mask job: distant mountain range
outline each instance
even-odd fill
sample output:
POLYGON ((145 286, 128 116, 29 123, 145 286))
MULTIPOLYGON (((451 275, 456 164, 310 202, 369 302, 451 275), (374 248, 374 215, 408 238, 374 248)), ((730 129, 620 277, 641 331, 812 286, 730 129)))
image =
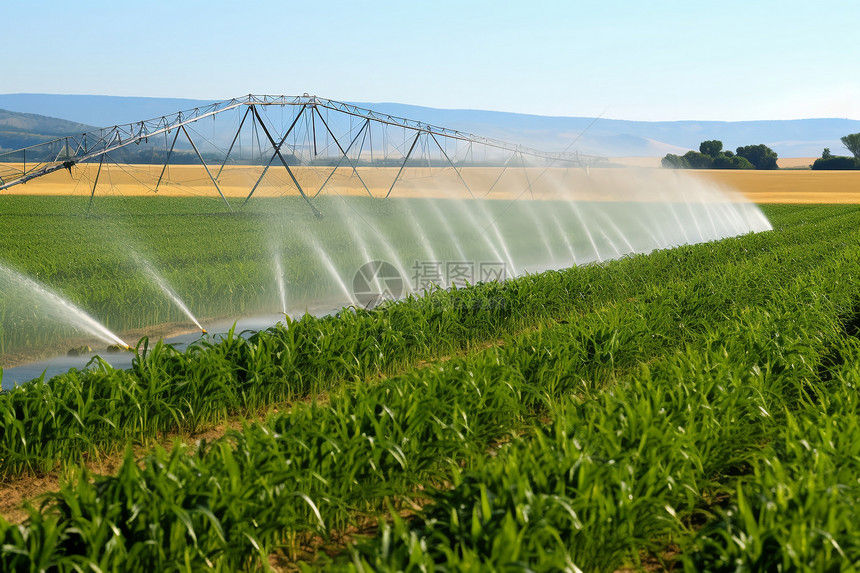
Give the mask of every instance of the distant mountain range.
MULTIPOLYGON (((611 157, 634 156, 661 156, 667 153, 683 153, 698 146, 702 140, 719 139, 728 150, 744 145, 764 143, 775 150, 781 157, 818 157, 826 146, 835 154, 844 154, 839 137, 860 131, 860 121, 832 118, 727 122, 717 121, 670 121, 650 122, 581 117, 556 117, 477 110, 449 110, 394 103, 354 103, 359 106, 394 115, 550 151, 577 150, 583 153, 611 157)), ((148 119, 208 104, 215 100, 76 95, 32 94, 0 94, 0 148, 13 149, 89 129, 148 119)))
POLYGON ((0 149, 16 149, 29 146, 67 135, 92 130, 92 126, 84 124, 31 113, 14 112, 0 109, 0 149))

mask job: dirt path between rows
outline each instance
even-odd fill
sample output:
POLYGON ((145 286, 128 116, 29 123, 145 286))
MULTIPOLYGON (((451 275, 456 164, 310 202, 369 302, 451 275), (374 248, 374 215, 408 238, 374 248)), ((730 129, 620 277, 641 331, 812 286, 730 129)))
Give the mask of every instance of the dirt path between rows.
MULTIPOLYGON (((59 491, 63 469, 59 468, 49 473, 42 475, 23 475, 0 485, 0 515, 9 522, 17 524, 22 523, 29 517, 24 505, 29 502, 39 509, 41 497, 48 493, 59 491)), ((153 450, 156 444, 170 451, 178 442, 191 446, 192 453, 204 440, 210 442, 222 437, 231 429, 242 430, 243 417, 233 417, 219 424, 193 434, 172 433, 148 444, 133 446, 134 457, 140 460, 153 450)), ((82 465, 95 475, 115 475, 122 464, 125 457, 123 450, 116 453, 102 455, 97 459, 89 460, 82 465)), ((268 411, 273 413, 278 411, 278 407, 274 406, 268 411)))
MULTIPOLYGON (((289 403, 273 404, 247 415, 233 415, 215 425, 195 433, 172 432, 145 444, 133 446, 134 457, 140 461, 158 445, 169 451, 179 443, 190 446, 190 453, 194 452, 203 441, 211 442, 224 436, 231 430, 241 431, 244 423, 258 423, 270 415, 282 412, 288 412, 295 404, 326 403, 328 398, 327 392, 301 398, 289 403)), ((22 475, 0 484, 0 515, 8 522, 18 524, 23 523, 28 517, 28 511, 24 508, 28 502, 39 508, 41 497, 48 493, 59 491, 63 469, 60 467, 49 473, 38 475, 22 475)), ((376 383, 414 369, 426 368, 438 363, 445 362, 452 358, 504 345, 504 339, 469 344, 468 349, 462 349, 451 355, 446 355, 430 360, 420 360, 394 374, 367 380, 368 384, 376 383)), ((83 464, 89 471, 96 475, 115 475, 126 457, 121 446, 117 452, 100 456, 83 464)), ((519 332, 526 332, 535 328, 529 327, 519 332)))

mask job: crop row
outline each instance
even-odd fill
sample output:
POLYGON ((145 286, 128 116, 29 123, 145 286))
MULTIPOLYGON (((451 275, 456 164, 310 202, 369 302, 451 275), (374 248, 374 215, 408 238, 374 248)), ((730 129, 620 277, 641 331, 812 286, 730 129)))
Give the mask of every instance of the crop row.
MULTIPOLYGON (((300 198, 263 199, 233 214, 217 213, 224 205, 204 198, 116 197, 99 199, 88 216, 84 197, 0 197, 4 233, 0 237, 0 360, 7 354, 49 352, 77 334, 75 320, 63 323, 29 284, 17 282, 6 266, 49 286, 118 333, 173 322, 192 323, 157 283, 164 279, 205 326, 208 320, 280 313, 331 308, 349 301, 353 278, 364 262, 381 259, 397 265, 406 287, 420 290, 429 281, 446 284, 453 277, 422 269, 454 262, 466 268, 459 280, 480 281, 482 265, 499 265, 509 277, 526 269, 556 268, 616 256, 625 249, 647 251, 661 244, 690 240, 679 226, 696 212, 702 218, 705 205, 688 204, 678 212, 675 204, 606 202, 529 201, 518 203, 515 210, 508 201, 402 199, 379 201, 361 197, 319 199, 317 205, 327 216, 317 220, 300 198)), ((720 217, 711 220, 715 233, 720 217)))
MULTIPOLYGON (((59 461, 81 460, 81 456, 152 438, 169 431, 192 432, 232 415, 331 389, 341 382, 390 375, 422 360, 440 356, 550 321, 571 322, 585 329, 589 321, 603 321, 600 309, 609 305, 625 312, 617 326, 601 326, 581 341, 582 359, 596 369, 613 368, 631 347, 647 347, 653 353, 685 343, 694 332, 719 319, 727 308, 765 304, 785 278, 812 269, 851 246, 843 239, 854 218, 833 216, 815 227, 819 241, 810 247, 808 229, 800 224, 775 234, 751 236, 715 244, 681 248, 609 264, 516 279, 503 284, 490 283, 393 304, 370 311, 346 312, 320 319, 309 316, 244 338, 233 334, 217 344, 199 343, 183 353, 163 344, 142 342, 130 371, 115 371, 105 364, 26 385, 0 395, 0 475, 7 478, 24 472, 49 470, 59 461), (601 356, 593 349, 606 338, 618 349, 601 356)), ((849 272, 833 283, 833 288, 853 288, 849 272)))
POLYGON ((462 472, 455 487, 438 491, 420 515, 383 524, 380 534, 335 563, 345 568, 365 571, 518 569, 605 571, 630 566, 668 566, 666 560, 679 562, 687 571, 758 570, 850 570, 860 559, 860 539, 853 524, 860 508, 856 473, 860 466, 856 443, 860 421, 857 390, 860 342, 843 331, 845 317, 839 317, 811 279, 826 280, 857 266, 840 264, 773 293, 783 296, 762 307, 735 309, 682 349, 621 374, 609 388, 586 386, 551 407, 551 424, 537 426, 530 438, 514 440, 497 454, 462 472))
MULTIPOLYGON (((670 539, 694 549, 684 557, 699 565, 718 564, 725 554, 711 555, 716 544, 690 533, 692 520, 713 513, 712 500, 733 491, 720 482, 758 461, 762 443, 771 444, 789 419, 806 414, 820 366, 836 352, 856 354, 857 346, 844 336, 838 314, 841 292, 809 300, 810 288, 849 268, 844 258, 797 279, 787 288, 775 288, 764 307, 741 307, 710 328, 696 328, 683 351, 654 353, 647 346, 631 347, 638 331, 624 327, 636 307, 613 306, 576 324, 561 324, 507 339, 505 345, 394 378, 373 387, 359 384, 334 394, 328 405, 301 406, 189 456, 181 450, 156 452, 141 470, 130 458, 116 476, 91 483, 84 473, 59 494, 50 513, 34 515, 27 531, 33 540, 48 536, 55 545, 29 544, 27 556, 42 566, 97 565, 104 569, 140 562, 160 566, 251 568, 281 545, 292 551, 312 533, 326 537, 350 524, 352 516, 383 508, 387 499, 413 494, 434 501, 416 520, 398 520, 359 552, 354 563, 376 569, 444 565, 451 569, 527 565, 533 569, 579 568, 604 570, 638 557, 637 551, 670 539), (509 435, 538 410, 551 415, 551 426, 536 425, 526 436, 509 435), (609 386, 580 353, 591 350, 614 383, 609 386), (488 461, 483 454, 493 442, 506 438, 511 441, 488 461), (417 485, 453 483, 453 489, 413 491, 417 485), (629 338, 602 336, 601 327, 629 338), (579 383, 559 386, 559 374, 579 383), (619 358, 608 368, 606 355, 619 358)), ((823 538, 799 553, 795 566, 841 557, 821 551, 823 538)), ((10 529, 9 547, 26 545, 20 530, 10 529)), ((830 379, 842 381, 842 363, 831 364, 830 379)), ((17 553, 8 566, 23 566, 24 554, 17 553)), ((841 552, 855 549, 842 538, 841 552)), ((325 565, 351 567, 352 560, 325 565)), ((779 554, 791 566, 791 555, 779 554)))
MULTIPOLYGON (((607 265, 436 294, 367 313, 345 313, 327 320, 308 319, 245 339, 236 338, 189 353, 218 363, 222 373, 248 375, 245 391, 265 386, 285 363, 271 358, 290 353, 276 345, 309 324, 335 324, 288 379, 310 376, 301 392, 333 388, 328 403, 300 405, 187 456, 182 448, 152 453, 140 467, 130 457, 115 476, 94 478, 84 472, 65 484, 44 512, 33 511, 27 526, 3 526, 5 567, 124 568, 156 563, 161 568, 256 568, 281 550, 292 558, 302 545, 329 538, 379 511, 394 521, 352 554, 316 565, 362 569, 505 568, 607 570, 672 547, 692 571, 730 566, 832 569, 859 556, 850 521, 857 497, 851 476, 858 421, 856 316, 860 293, 857 212, 832 210, 816 224, 800 219, 777 232, 624 260, 607 265), (376 362, 379 348, 355 355, 339 343, 363 321, 388 320, 383 330, 395 339, 405 331, 394 316, 409 309, 434 309, 457 318, 431 335, 449 338, 447 352, 482 339, 502 338, 499 344, 369 385, 367 378, 413 365, 418 345, 400 344, 402 362, 376 362), (397 517, 403 508, 430 503, 408 520, 397 517), (505 302, 475 312, 488 295, 505 302), (807 464, 826 473, 805 472, 807 464), (807 497, 805 487, 822 497, 807 497), (350 381, 337 390, 335 380, 350 381)), ((180 354, 158 346, 152 352, 153 376, 205 391, 181 366, 180 354)), ((147 353, 125 381, 144 375, 147 353)))
MULTIPOLYGON (((278 288, 278 277, 284 282, 293 312, 344 295, 315 249, 323 249, 342 278, 351 284, 352 277, 364 260, 360 254, 359 239, 336 212, 319 221, 294 201, 264 201, 255 209, 229 216, 212 213, 212 201, 192 198, 117 198, 103 201, 90 217, 85 215, 85 203, 76 198, 50 197, 1 197, 0 208, 4 213, 3 233, 0 237, 0 263, 48 286, 117 332, 170 322, 189 322, 187 316, 163 293, 144 266, 148 265, 161 275, 194 314, 203 319, 280 313, 283 307, 278 288), (276 277, 275 255, 283 261, 283 276, 276 277)), ((56 319, 41 298, 0 271, 0 355, 42 348, 82 333, 56 319)), ((370 233, 384 233, 405 261, 427 258, 421 240, 401 217, 380 202, 355 201, 359 219, 380 222, 386 227, 370 233)), ((437 241, 442 231, 436 225, 424 240, 437 241)), ((349 208, 334 204, 330 210, 349 208)))

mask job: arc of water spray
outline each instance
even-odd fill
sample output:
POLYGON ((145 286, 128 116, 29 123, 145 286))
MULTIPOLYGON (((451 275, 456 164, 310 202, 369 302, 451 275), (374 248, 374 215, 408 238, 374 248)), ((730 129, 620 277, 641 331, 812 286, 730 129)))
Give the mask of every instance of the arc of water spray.
POLYGON ((154 268, 151 263, 135 252, 133 256, 136 262, 145 272, 153 282, 155 282, 167 297, 200 329, 203 334, 207 334, 206 330, 192 313, 182 300, 161 275, 154 268))
POLYGON ((439 260, 432 246, 430 241, 427 237, 424 229, 419 220, 412 211, 411 207, 407 205, 406 212, 406 216, 415 237, 419 244, 423 247, 427 261, 437 261, 439 260))
MULTIPOLYGON (((490 222, 481 234, 484 235, 491 227, 495 227, 496 221, 507 213, 518 200, 528 191, 532 190, 532 184, 537 182, 559 159, 555 158, 550 161, 547 165, 538 175, 534 180, 530 182, 516 198, 510 202, 506 208, 504 209, 494 218, 490 222)), ((580 140, 583 135, 608 111, 609 107, 607 107, 584 128, 565 148, 559 155, 563 155, 565 153, 580 140)))
MULTIPOLYGON (((355 240, 361 256, 365 263, 374 260, 370 253, 367 243, 364 238, 363 234, 356 226, 352 218, 348 217, 342 217, 346 224, 350 234, 355 240)), ((374 273, 373 280, 373 286, 378 293, 382 293, 384 290, 380 277, 378 273, 374 273)), ((398 267, 398 272, 402 272, 398 267)), ((395 262, 399 266, 399 262, 395 262)))
POLYGON ((276 250, 273 250, 273 256, 276 275, 276 280, 279 292, 283 315, 287 315, 286 288, 283 275, 284 275, 280 253, 276 250))
MULTIPOLYGON (((502 235, 491 214, 484 203, 477 203, 479 209, 486 218, 492 221, 485 231, 491 227, 499 245, 507 260, 507 264, 510 265, 511 272, 515 277, 518 273, 507 245, 502 235)), ((498 260, 502 260, 500 256, 498 260)))
POLYGON ((39 296, 48 302, 50 306, 54 308, 59 318, 97 338, 107 343, 117 345, 130 351, 131 347, 106 327, 80 308, 58 294, 45 285, 0 263, 0 274, 5 275, 8 280, 17 284, 29 294, 39 296))
POLYGON ((318 241, 304 233, 299 233, 298 238, 317 255, 318 260, 322 262, 326 270, 334 281, 350 305, 358 307, 359 305, 352 293, 341 276, 334 262, 318 241))
MULTIPOLYGON (((350 209, 357 218, 364 223, 364 229, 372 229, 376 234, 382 246, 391 259, 392 264, 394 264, 403 277, 407 277, 408 275, 402 265, 399 257, 394 251, 389 240, 381 227, 376 226, 367 220, 367 218, 348 201, 334 188, 329 188, 333 190, 333 195, 339 199, 343 205, 350 209)), ((320 253, 324 263, 329 271, 338 283, 341 289, 346 295, 351 304, 358 305, 358 304, 349 292, 336 270, 332 261, 322 250, 320 246, 314 243, 311 246, 320 253)), ((355 232, 352 221, 348 217, 344 219, 354 235, 359 236, 360 234, 355 232)), ((379 282, 379 277, 375 277, 376 284, 374 286, 378 287, 382 293, 382 288, 379 282)), ((307 239, 306 243, 311 244, 307 239)), ((370 257, 366 257, 368 262, 370 257)))
MULTIPOLYGON (((636 248, 632 244, 624 232, 614 221, 614 220, 605 213, 601 212, 601 218, 614 230, 616 234, 625 244, 627 249, 626 254, 628 254, 636 252, 636 248)), ((622 255, 617 246, 610 239, 610 243, 612 243, 613 247, 620 256, 622 255)))
POLYGON ((578 206, 574 202, 570 202, 569 207, 579 222, 586 235, 587 238, 591 245, 598 263, 603 261, 598 247, 590 231, 588 224, 583 217, 578 206))
POLYGON ((315 251, 342 292, 351 305, 356 306, 360 306, 341 276, 332 260, 322 247, 315 241, 309 241, 312 247, 315 251))
POLYGON ((426 204, 428 205, 435 215, 437 220, 445 231, 447 236, 451 241, 459 256, 463 261, 468 260, 461 242, 451 226, 449 221, 442 213, 440 208, 434 200, 430 199, 425 199, 426 204))
POLYGON ((545 230, 544 226, 539 219, 537 215, 534 211, 533 204, 529 202, 524 210, 528 214, 537 230, 540 239, 547 252, 548 261, 555 261, 556 257, 553 251, 545 230))
POLYGON ((574 248, 567 236, 567 235, 557 217, 555 212, 551 211, 550 214, 550 218, 556 228, 558 235, 563 241, 567 248, 573 262, 575 266, 578 264, 574 248))

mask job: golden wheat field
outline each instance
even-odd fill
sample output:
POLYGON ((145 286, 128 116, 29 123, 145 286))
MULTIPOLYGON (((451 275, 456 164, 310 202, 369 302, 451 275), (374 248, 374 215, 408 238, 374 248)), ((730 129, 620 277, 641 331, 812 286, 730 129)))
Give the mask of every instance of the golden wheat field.
MULTIPOLYGON (((670 187, 681 189, 696 182, 736 192, 757 203, 860 203, 860 172, 842 171, 782 170, 777 171, 691 170, 681 172, 650 167, 571 169, 553 168, 503 169, 499 167, 466 167, 457 172, 452 168, 408 167, 398 175, 398 167, 359 167, 357 172, 349 167, 340 167, 332 174, 332 167, 295 166, 290 169, 306 195, 326 194, 386 196, 391 189, 391 197, 466 197, 471 195, 493 199, 529 198, 551 199, 563 196, 596 201, 668 200, 663 190, 670 187)), ((99 174, 97 164, 75 165, 71 172, 61 170, 0 192, 4 194, 47 195, 90 195, 95 187, 96 196, 134 196, 145 195, 218 197, 218 190, 230 198, 246 197, 264 171, 258 166, 227 166, 219 173, 218 167, 210 168, 218 183, 217 190, 202 165, 180 165, 163 168, 159 165, 105 165, 99 174)), ((274 166, 265 173, 254 193, 257 198, 298 194, 289 172, 281 166, 274 166)), ((639 165, 645 165, 655 158, 640 158, 639 165)), ((796 159, 798 165, 811 160, 796 159)))
MULTIPOLYGON (((61 170, 8 189, 6 193, 34 195, 90 195, 94 187, 97 196, 114 195, 215 196, 221 191, 226 197, 245 198, 260 180, 254 192, 254 197, 274 197, 299 194, 289 172, 280 165, 271 167, 264 174, 261 166, 226 166, 220 174, 217 166, 209 172, 217 179, 217 189, 202 165, 169 166, 163 173, 161 165, 106 165, 99 174, 97 164, 75 165, 71 172, 61 170)), ((553 192, 548 184, 552 180, 567 185, 576 184, 575 179, 584 177, 575 170, 551 169, 542 175, 539 169, 504 169, 493 167, 476 167, 460 169, 459 174, 450 168, 408 167, 401 171, 396 167, 340 167, 333 173, 333 167, 317 166, 291 166, 292 174, 306 195, 313 196, 319 193, 384 197, 390 192, 392 197, 449 197, 468 196, 470 192, 477 197, 501 198, 516 193, 537 192, 545 196, 553 192)))
POLYGON ((860 203, 860 171, 822 171, 800 170, 770 171, 740 170, 704 170, 691 172, 692 176, 700 177, 738 191, 752 201, 758 203, 792 203, 847 204, 860 203))

